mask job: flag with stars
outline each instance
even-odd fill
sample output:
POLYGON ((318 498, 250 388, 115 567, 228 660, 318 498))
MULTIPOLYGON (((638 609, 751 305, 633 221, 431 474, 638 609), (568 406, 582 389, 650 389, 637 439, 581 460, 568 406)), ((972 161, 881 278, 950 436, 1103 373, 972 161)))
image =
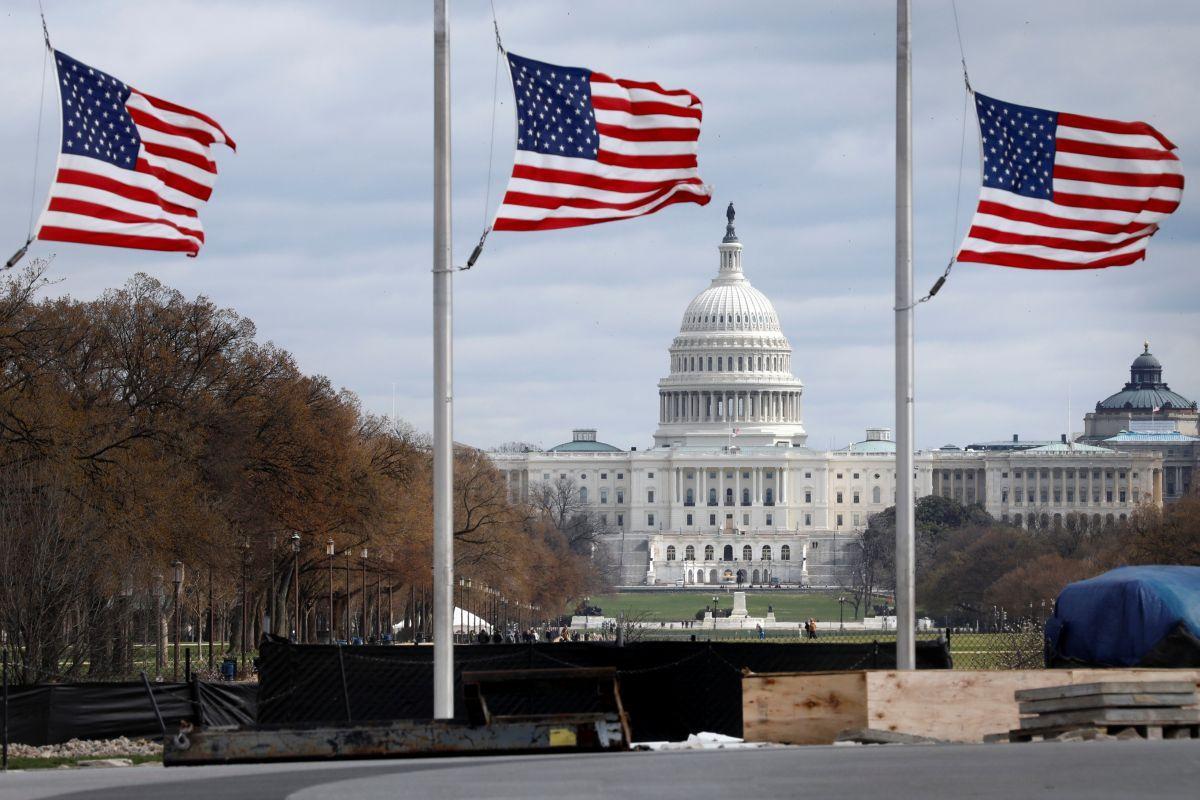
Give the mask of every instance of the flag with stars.
POLYGON ((205 239, 198 211, 211 195, 217 172, 209 146, 218 142, 236 150, 235 143, 211 117, 137 90, 115 78, 55 50, 54 55, 62 113, 61 149, 47 207, 40 219, 36 239, 197 254, 205 239))
POLYGON ((1020 268, 1054 270, 1097 268, 1128 265, 1144 258, 1149 238, 1158 230, 1158 223, 1178 207, 1185 179, 1173 143, 1147 123, 1117 121, 1022 106, 975 94, 982 146, 982 186, 977 210, 956 260, 1020 268))
POLYGON ((667 90, 654 83, 617 79, 584 68, 556 66, 507 53, 516 103, 517 135, 515 162, 508 188, 493 224, 493 230, 526 231, 574 227, 641 216, 678 202, 708 204, 712 192, 699 178, 697 156, 702 110, 700 99, 687 90, 667 90))

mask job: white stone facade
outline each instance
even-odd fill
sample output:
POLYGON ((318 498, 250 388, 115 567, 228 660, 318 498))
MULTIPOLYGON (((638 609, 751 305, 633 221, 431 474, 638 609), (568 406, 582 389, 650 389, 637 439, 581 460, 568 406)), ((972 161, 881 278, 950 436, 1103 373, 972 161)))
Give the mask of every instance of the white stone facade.
MULTIPOLYGON (((886 428, 869 428, 866 440, 829 453, 807 448, 801 410, 802 382, 791 373, 791 350, 770 300, 749 285, 741 268, 742 247, 734 234, 731 210, 717 277, 686 309, 680 332, 669 348, 670 374, 659 382, 660 412, 652 449, 623 451, 596 441, 595 431, 577 430, 572 441, 547 451, 491 454, 516 500, 527 495, 533 485, 569 478, 606 531, 607 554, 625 585, 772 584, 834 586, 848 561, 856 532, 865 528, 869 516, 895 504, 894 445, 886 428)), ((937 494, 982 506, 997 518, 1035 529, 1056 524, 1100 524, 1126 517, 1139 502, 1162 503, 1161 456, 1068 444, 1007 452, 944 450, 917 453, 916 495, 937 494)))

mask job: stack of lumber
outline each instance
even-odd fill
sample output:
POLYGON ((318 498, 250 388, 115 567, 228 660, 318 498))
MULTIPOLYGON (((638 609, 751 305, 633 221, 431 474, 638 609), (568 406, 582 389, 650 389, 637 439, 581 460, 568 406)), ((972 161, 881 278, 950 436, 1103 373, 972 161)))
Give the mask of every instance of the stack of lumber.
POLYGON ((1113 680, 1097 682, 1020 690, 1014 693, 1021 716, 1019 727, 1010 731, 1009 741, 1030 741, 1036 737, 1045 740, 1080 731, 1114 735, 1135 735, 1148 739, 1177 738, 1200 738, 1200 711, 1197 707, 1196 684, 1188 680, 1113 680))

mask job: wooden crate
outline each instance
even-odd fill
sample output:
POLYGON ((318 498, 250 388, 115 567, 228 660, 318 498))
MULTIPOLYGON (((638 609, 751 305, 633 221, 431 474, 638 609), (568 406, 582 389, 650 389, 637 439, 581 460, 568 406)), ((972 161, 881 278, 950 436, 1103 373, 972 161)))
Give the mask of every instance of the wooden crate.
POLYGON ((1200 670, 1116 669, 997 671, 946 670, 747 674, 742 681, 744 737, 749 741, 765 741, 795 744, 831 744, 842 730, 869 728, 899 732, 953 741, 982 742, 985 735, 1005 733, 1020 726, 1020 716, 1014 692, 1055 686, 1112 681, 1177 680, 1200 684, 1200 670))

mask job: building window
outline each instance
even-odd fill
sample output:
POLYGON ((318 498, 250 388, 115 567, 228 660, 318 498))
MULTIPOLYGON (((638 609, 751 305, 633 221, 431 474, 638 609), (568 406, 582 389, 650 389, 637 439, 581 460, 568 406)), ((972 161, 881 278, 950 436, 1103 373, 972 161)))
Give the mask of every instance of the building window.
POLYGON ((647 513, 647 526, 653 528, 655 524, 655 517, 654 513, 647 513))
POLYGON ((616 504, 624 504, 624 496, 623 489, 617 489, 616 496, 616 504))
POLYGON ((803 476, 807 479, 811 479, 812 476, 811 473, 806 471, 803 476))
POLYGON ((712 545, 706 545, 704 551, 704 558, 707 562, 713 560, 714 553, 714 549, 712 545))
POLYGON ((581 473, 580 475, 580 479, 583 480, 587 480, 587 473, 581 473))
POLYGON ((742 560, 747 561, 752 561, 752 549, 750 545, 745 545, 742 549, 742 560))
POLYGON ((548 473, 543 473, 543 480, 547 482, 550 478, 550 474, 548 473))
POLYGON ((734 506, 733 493, 733 488, 726 488, 725 493, 725 506, 734 506))
POLYGON ((764 500, 764 506, 774 506, 774 496, 772 488, 768 487, 765 491, 764 500))
POLYGON ((725 545, 723 549, 723 561, 733 561, 733 549, 731 545, 725 545))
POLYGON ((852 516, 852 524, 856 527, 860 525, 861 521, 860 514, 856 512, 852 516))
POLYGON ((1009 501, 1009 488, 1002 488, 1002 503, 1006 505, 1009 501))
POLYGON ((674 545, 668 545, 666 551, 666 561, 674 561, 676 557, 676 549, 674 545))
POLYGON ((743 526, 749 526, 750 522, 748 513, 744 513, 742 517, 742 522, 743 526))
POLYGON ((690 527, 691 526, 693 525, 693 515, 691 514, 687 514, 686 517, 686 525, 690 527))
POLYGON ((872 504, 879 504, 881 501, 881 489, 878 485, 872 488, 872 504))
POLYGON ((765 524, 768 526, 773 526, 773 514, 767 513, 765 516, 765 524))
POLYGON ((860 494, 857 490, 852 493, 852 504, 860 504, 860 494))
POLYGON ((765 473, 765 478, 768 479, 773 479, 774 477, 774 471, 772 470, 766 470, 765 473))
POLYGON ((618 472, 616 476, 617 480, 622 480, 623 478, 623 473, 619 472, 618 472))
POLYGON ((837 479, 842 479, 843 477, 843 473, 837 473, 836 475, 837 479))
POLYGON ((780 560, 785 561, 790 561, 790 552, 791 554, 790 545, 785 544, 780 547, 780 560))
POLYGON ((624 523, 624 519, 623 514, 616 514, 617 524, 618 527, 623 527, 624 523))
POLYGON ((714 526, 716 525, 716 515, 714 514, 710 514, 709 517, 709 525, 714 526))
POLYGON ((1106 498, 1105 496, 1105 502, 1112 503, 1113 499, 1113 493, 1111 489, 1105 491, 1106 498))
POLYGON ((606 528, 608 524, 607 518, 608 519, 606 514, 601 514, 600 517, 601 525, 606 528))
POLYGON ((742 479, 747 481, 750 477, 750 473, 747 471, 743 471, 742 474, 742 479))
POLYGON ((771 560, 772 556, 771 547, 768 545, 763 545, 761 551, 761 560, 766 561, 771 560))
POLYGON ((806 527, 812 527, 812 513, 805 513, 804 518, 804 523, 806 527))
POLYGON ((856 480, 860 478, 860 474, 856 472, 854 473, 853 474, 853 479, 857 479, 856 480))
POLYGON ((836 519, 836 527, 839 528, 843 526, 843 514, 837 514, 836 519))
POLYGON ((804 503, 812 503, 812 491, 806 488, 804 495, 804 503))
POLYGON ((844 502, 844 496, 842 491, 836 491, 836 501, 839 505, 844 502))
POLYGON ((588 501, 588 492, 587 487, 579 487, 579 500, 581 504, 586 504, 588 501))
POLYGON ((647 492, 647 503, 654 503, 654 490, 650 488, 647 492))
POLYGON ((685 495, 685 506, 695 506, 694 497, 694 490, 691 488, 687 488, 685 495))
POLYGON ((1119 502, 1123 504, 1126 502, 1126 491, 1123 489, 1119 491, 1119 502))
POLYGON ((750 492, 748 488, 742 488, 742 496, 741 503, 743 506, 747 506, 751 505, 750 496, 750 492))
POLYGON ((715 480, 718 474, 714 471, 709 471, 708 474, 708 479, 713 480, 715 480))
POLYGON ((566 473, 560 473, 560 479, 565 480, 567 477, 566 473))
POLYGON ((710 506, 717 506, 717 496, 715 488, 710 488, 708 492, 708 499, 707 504, 710 506))
POLYGON ((655 475, 655 473, 651 471, 652 472, 648 472, 647 477, 649 479, 654 479, 655 475))
POLYGON ((607 480, 607 473, 600 473, 600 479, 603 480, 607 480))
POLYGON ((688 545, 685 549, 685 560, 695 560, 695 549, 693 545, 688 545))

